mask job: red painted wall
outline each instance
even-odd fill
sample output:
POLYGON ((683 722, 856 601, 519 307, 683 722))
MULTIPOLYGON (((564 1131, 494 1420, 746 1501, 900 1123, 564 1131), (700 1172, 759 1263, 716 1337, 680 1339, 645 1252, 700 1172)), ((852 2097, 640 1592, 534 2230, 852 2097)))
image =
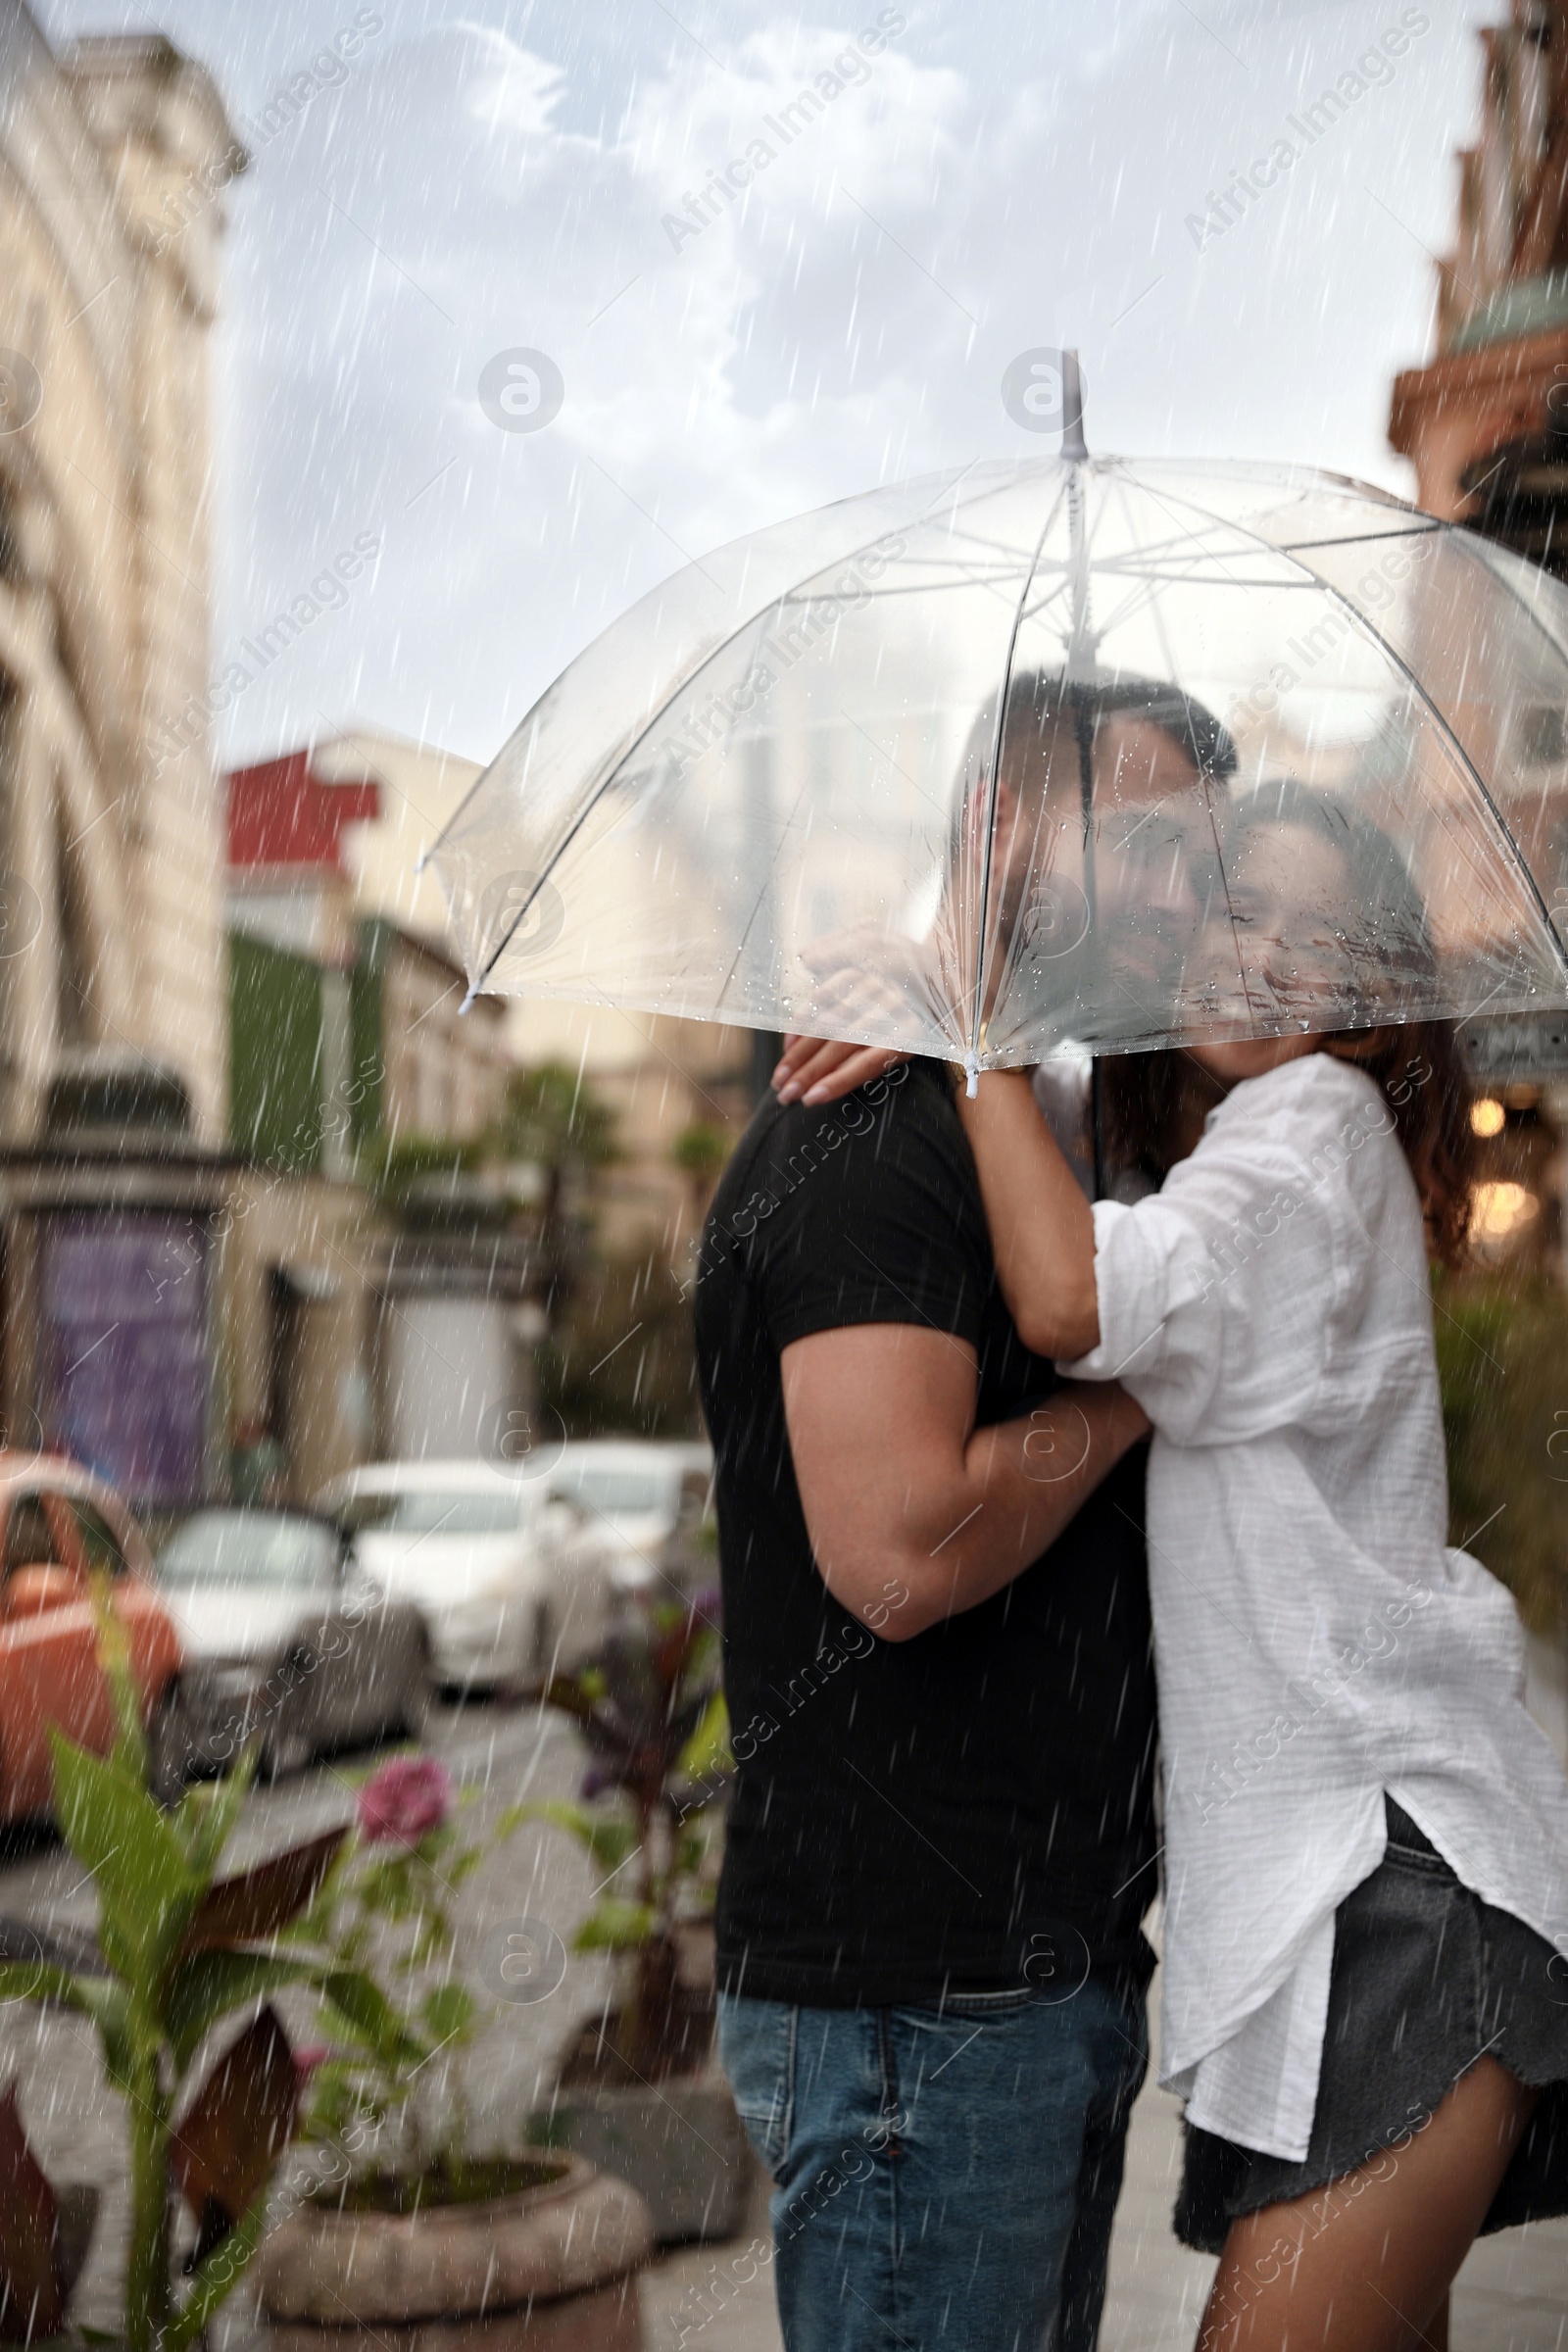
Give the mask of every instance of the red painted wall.
POLYGON ((376 782, 326 783, 311 775, 308 752, 301 751, 229 773, 226 779, 229 869, 304 867, 346 875, 341 857, 341 833, 347 824, 374 819, 380 814, 380 788, 376 782))

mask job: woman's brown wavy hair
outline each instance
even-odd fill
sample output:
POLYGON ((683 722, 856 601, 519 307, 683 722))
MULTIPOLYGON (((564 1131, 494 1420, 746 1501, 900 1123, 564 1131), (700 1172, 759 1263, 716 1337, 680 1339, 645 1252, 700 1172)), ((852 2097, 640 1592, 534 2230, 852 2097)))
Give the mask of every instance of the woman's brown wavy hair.
MULTIPOLYGON (((1451 1020, 1376 1021, 1376 1011, 1389 1001, 1376 976, 1391 972, 1394 992, 1430 1000, 1437 969, 1426 914, 1404 860, 1386 834, 1356 811, 1289 780, 1254 793, 1231 811, 1229 841, 1252 824, 1302 826, 1338 849, 1348 863, 1355 905, 1346 909, 1347 927, 1375 980, 1358 998, 1352 991, 1346 1008, 1361 1016, 1357 1024, 1323 1036, 1319 1049, 1358 1064, 1379 1083, 1421 1198, 1430 1252, 1445 1265, 1457 1265, 1464 1255, 1471 1214, 1476 1147, 1470 1122, 1471 1089, 1451 1020)), ((1143 1166, 1160 1179, 1194 1141, 1202 1116, 1219 1097, 1215 1083, 1183 1050, 1110 1057, 1102 1063, 1102 1108, 1107 1163, 1143 1166)))

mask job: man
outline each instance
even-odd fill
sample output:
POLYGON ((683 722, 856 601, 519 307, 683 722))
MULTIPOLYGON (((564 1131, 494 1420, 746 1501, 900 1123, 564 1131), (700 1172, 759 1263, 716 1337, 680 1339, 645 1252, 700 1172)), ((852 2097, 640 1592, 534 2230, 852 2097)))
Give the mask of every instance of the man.
MULTIPOLYGON (((1138 1925, 1153 1889, 1153 1703, 1142 1521, 1142 1416, 1117 1391, 1068 1388, 1021 1346, 1000 1296, 973 1163, 940 1064, 893 1069, 830 1110, 770 1101, 756 1115, 719 1188, 705 1235, 696 1322, 705 1406, 715 1448, 729 1699, 737 1766, 717 1917, 721 2049, 748 2131, 773 2177, 774 2274, 788 2352, 953 2347, 955 2352, 1088 2352, 1097 2335, 1126 2120, 1145 2068, 1144 1990, 1152 1961, 1138 1925)), ((1000 870, 1028 858, 1047 767, 1038 678, 1010 697, 994 823, 1000 870)), ((1105 717, 1096 751, 1166 793, 1177 765, 1193 785, 1204 745, 1166 707, 1105 717)))

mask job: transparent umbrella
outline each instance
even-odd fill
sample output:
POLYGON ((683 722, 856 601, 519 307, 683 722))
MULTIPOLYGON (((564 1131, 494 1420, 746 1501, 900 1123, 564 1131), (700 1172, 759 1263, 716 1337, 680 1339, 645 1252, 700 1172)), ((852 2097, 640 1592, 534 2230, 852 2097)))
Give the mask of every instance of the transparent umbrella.
POLYGON ((990 1067, 1033 1063, 1069 1040, 1102 1053, 1156 1047, 1192 1037, 1559 1008, 1568 1004, 1568 592, 1507 552, 1361 484, 1320 473, 1251 465, 1091 459, 1071 432, 1058 459, 981 465, 845 501, 722 548, 647 596, 564 671, 508 742, 433 850, 472 988, 863 1040, 990 1067))

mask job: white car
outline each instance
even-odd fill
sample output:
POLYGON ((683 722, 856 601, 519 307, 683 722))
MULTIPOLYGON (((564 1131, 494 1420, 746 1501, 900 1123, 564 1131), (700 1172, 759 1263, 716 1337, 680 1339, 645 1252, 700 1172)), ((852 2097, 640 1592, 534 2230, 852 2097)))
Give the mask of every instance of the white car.
POLYGON ((221 1771, 254 1740, 269 1778, 301 1769, 324 1750, 391 1731, 421 1738, 429 1705, 431 1670, 421 1614, 408 1602, 391 1599, 348 1559, 337 1528, 302 1512, 251 1508, 216 1508, 196 1512, 160 1550, 156 1576, 184 1646, 185 1667, 177 1688, 181 1767, 221 1771))
POLYGON ((359 1566, 396 1601, 413 1601, 423 1614, 435 1680, 445 1688, 484 1691, 535 1681, 548 1672, 572 1669, 599 1647, 608 1631, 614 1595, 612 1547, 567 1499, 552 1494, 546 1482, 518 1477, 478 1458, 371 1464, 332 1481, 317 1497, 316 1508, 351 1532, 359 1566))
MULTIPOLYGON (((695 1536, 710 1509, 712 1455, 708 1444, 668 1441, 605 1439, 567 1443, 549 1483, 552 1494, 575 1504, 613 1546, 615 1580, 621 1592, 646 1591, 658 1594, 670 1575, 673 1550, 684 1564, 692 1545, 673 1540, 695 1536)), ((716 1554, 704 1581, 716 1583, 716 1554)), ((690 1579, 678 1567, 675 1580, 683 1584, 690 1579)))

